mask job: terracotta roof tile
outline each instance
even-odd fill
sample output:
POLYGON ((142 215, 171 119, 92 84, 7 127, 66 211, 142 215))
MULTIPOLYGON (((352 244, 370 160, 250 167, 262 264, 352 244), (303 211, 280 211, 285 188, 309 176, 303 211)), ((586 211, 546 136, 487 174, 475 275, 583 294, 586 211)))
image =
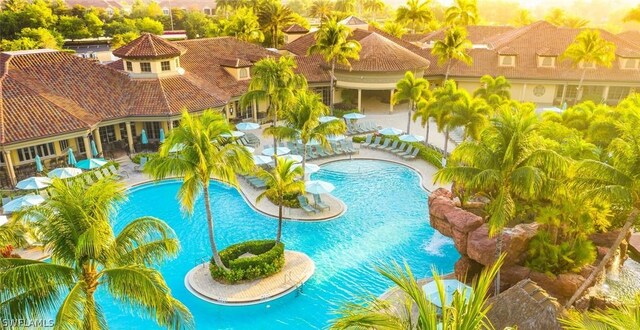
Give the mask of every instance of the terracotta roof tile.
POLYGON ((291 34, 292 33, 308 33, 309 31, 309 30, 298 24, 293 24, 283 29, 283 32, 291 34))
MULTIPOLYGON (((502 34, 516 29, 515 27, 509 26, 492 26, 476 25, 474 26, 467 26, 467 37, 473 44, 481 44, 486 43, 487 39, 498 36, 502 34)), ((409 41, 418 41, 424 43, 428 43, 432 41, 442 40, 444 37, 444 33, 446 29, 440 29, 430 33, 422 34, 422 39, 412 40, 406 39, 404 35, 403 38, 409 41)), ((418 35, 412 36, 410 35, 406 38, 416 39, 418 35)))
POLYGON ((330 76, 329 71, 325 69, 324 64, 325 63, 321 55, 317 55, 305 56, 296 56, 295 58, 297 65, 296 73, 303 74, 306 78, 309 83, 315 83, 326 82, 330 81, 330 76))
POLYGON ((359 18, 355 16, 350 16, 340 21, 339 23, 349 26, 350 25, 367 25, 368 23, 359 18))
POLYGON ((185 52, 185 49, 179 45, 175 44, 155 35, 148 33, 143 33, 141 36, 127 44, 113 51, 113 55, 122 58, 170 58, 179 56, 185 52))
POLYGON ((640 45, 640 31, 636 30, 630 30, 617 34, 617 38, 618 37, 628 42, 636 45, 640 45))

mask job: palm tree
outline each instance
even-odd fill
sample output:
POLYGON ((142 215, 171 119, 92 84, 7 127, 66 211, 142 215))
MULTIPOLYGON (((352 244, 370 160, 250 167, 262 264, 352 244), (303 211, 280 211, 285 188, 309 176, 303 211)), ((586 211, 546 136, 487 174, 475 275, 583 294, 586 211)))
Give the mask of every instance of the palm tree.
POLYGON ((421 120, 421 125, 426 128, 425 141, 425 145, 428 145, 430 129, 429 121, 433 117, 436 107, 432 106, 433 100, 432 96, 429 98, 423 98, 418 101, 416 105, 416 110, 412 118, 415 122, 419 117, 421 120))
POLYGON ((473 96, 482 98, 489 104, 494 107, 496 107, 506 100, 509 100, 511 96, 510 90, 511 86, 508 80, 503 76, 498 76, 494 78, 489 75, 485 75, 480 78, 481 87, 474 91, 473 96))
MULTIPOLYGON (((363 6, 366 12, 370 13, 372 16, 372 21, 375 22, 376 20, 376 14, 381 12, 385 9, 385 5, 384 1, 380 0, 365 0, 363 4, 363 6)), ((393 21, 389 21, 387 22, 391 22, 393 21)))
POLYGON ((224 33, 227 35, 236 37, 237 39, 249 42, 262 42, 264 39, 264 35, 260 28, 257 17, 254 13, 252 9, 243 7, 236 10, 235 13, 224 27, 224 33))
POLYGON ((572 63, 574 67, 582 66, 583 71, 577 88, 578 92, 574 104, 581 98, 581 91, 585 75, 589 65, 594 65, 594 68, 598 66, 611 67, 612 63, 615 59, 615 44, 602 38, 598 30, 584 30, 577 35, 574 41, 565 51, 561 56, 561 59, 569 59, 572 63))
POLYGON ((630 10, 629 11, 625 16, 623 19, 624 22, 635 21, 636 21, 640 22, 640 4, 638 7, 630 10))
POLYGON ((403 23, 410 24, 412 33, 416 33, 416 28, 420 25, 428 25, 434 18, 433 12, 430 7, 430 0, 425 0, 423 3, 419 0, 408 0, 406 5, 400 6, 396 11, 396 21, 403 23))
POLYGON ((445 15, 445 20, 448 25, 452 26, 456 25, 461 26, 475 25, 478 20, 478 13, 477 4, 476 0, 455 0, 453 5, 446 10, 445 15))
POLYGON ((334 3, 330 0, 315 0, 311 5, 309 12, 309 16, 318 18, 320 21, 320 26, 322 26, 324 21, 327 19, 334 9, 334 3))
POLYGON ((258 7, 258 19, 263 29, 271 35, 271 47, 275 48, 279 48, 279 37, 282 29, 296 22, 293 13, 289 7, 283 5, 279 2, 273 1, 265 1, 258 7))
POLYGON ((526 9, 522 9, 517 12, 516 16, 512 19, 512 24, 517 27, 527 26, 528 25, 532 24, 534 22, 534 18, 530 11, 526 9))
POLYGON ((330 90, 330 104, 331 114, 333 114, 335 86, 335 68, 336 64, 341 64, 350 67, 350 59, 359 60, 359 53, 361 49, 361 45, 356 40, 348 40, 351 34, 351 30, 344 25, 338 22, 336 18, 331 18, 314 34, 315 44, 308 49, 308 55, 317 54, 321 54, 327 63, 330 63, 331 67, 330 90))
POLYGON ((26 235, 28 235, 29 229, 27 225, 21 222, 11 218, 10 222, 0 225, 0 248, 10 245, 14 247, 23 247, 28 245, 26 235))
POLYGON ((482 132, 489 125, 489 117, 491 113, 491 108, 484 99, 472 97, 465 89, 460 90, 462 95, 454 105, 450 119, 450 126, 455 127, 463 127, 464 129, 463 140, 471 139, 478 140, 482 132))
MULTIPOLYGON (((486 209, 488 216, 489 234, 496 237, 496 257, 502 253, 502 229, 516 218, 516 200, 533 200, 540 194, 548 178, 560 175, 566 171, 568 164, 566 159, 554 151, 545 149, 536 144, 536 134, 537 118, 533 108, 515 103, 499 108, 497 115, 491 121, 491 126, 484 131, 478 141, 466 141, 460 144, 451 155, 452 164, 438 171, 435 176, 435 181, 444 183, 453 182, 459 183, 467 190, 490 199, 486 209)), ((495 293, 499 293, 500 278, 499 273, 496 279, 495 293)))
POLYGON ((220 258, 215 240, 213 215, 211 211, 210 182, 212 178, 232 186, 237 187, 236 173, 246 173, 253 167, 252 155, 243 146, 231 143, 222 135, 231 133, 231 128, 227 120, 222 114, 207 109, 200 117, 192 117, 187 111, 183 112, 179 126, 170 131, 160 149, 157 156, 150 158, 143 170, 157 181, 172 176, 183 177, 183 183, 178 192, 178 197, 184 210, 188 213, 192 213, 198 196, 203 193, 208 228, 209 240, 214 262, 219 267, 225 267, 220 258), (182 148, 175 156, 171 151, 178 147, 182 148))
POLYGON ((457 102, 463 97, 462 91, 458 89, 454 81, 445 80, 444 84, 433 91, 433 101, 428 104, 431 109, 428 111, 435 120, 437 128, 440 133, 444 132, 445 134, 444 149, 442 161, 442 165, 445 166, 448 153, 448 145, 450 130, 456 126, 452 126, 451 119, 452 114, 457 102))
POLYGON ((386 21, 381 29, 385 32, 398 38, 402 38, 406 33, 406 28, 404 24, 393 21, 386 21))
POLYGON ((617 308, 610 308, 603 310, 588 311, 581 313, 574 311, 567 313, 566 317, 560 320, 566 330, 588 330, 609 329, 640 330, 640 295, 636 295, 635 299, 632 303, 624 304, 617 308))
POLYGON ((447 81, 449 74, 450 68, 453 60, 457 60, 469 65, 471 65, 473 61, 471 57, 467 53, 467 49, 472 48, 472 43, 467 38, 467 34, 466 29, 454 26, 447 29, 443 40, 436 41, 432 50, 432 54, 438 57, 438 65, 442 65, 447 64, 445 78, 447 81))
MULTIPOLYGON (((282 55, 279 59, 269 58, 262 59, 256 63, 252 68, 252 78, 247 91, 240 99, 242 106, 246 106, 255 101, 267 101, 268 107, 268 115, 273 119, 272 124, 273 127, 277 126, 278 116, 282 110, 290 106, 295 99, 295 95, 301 90, 306 90, 307 86, 307 82, 304 76, 295 73, 296 63, 292 57, 282 55)), ((277 137, 274 135, 274 147, 277 155, 277 137)))
POLYGON ((607 253, 567 303, 566 306, 570 306, 581 296, 584 291, 602 271, 613 256, 632 226, 636 223, 640 207, 640 132, 637 128, 640 123, 640 117, 636 114, 627 117, 624 122, 618 123, 620 136, 609 143, 608 149, 611 159, 610 164, 594 160, 584 160, 579 163, 575 172, 574 186, 579 191, 586 191, 590 194, 611 202, 615 208, 625 210, 628 214, 626 221, 621 229, 619 234, 607 253))
POLYGON ((410 125, 413 112, 416 108, 416 105, 420 99, 429 97, 429 82, 423 78, 416 78, 412 71, 407 71, 403 79, 399 80, 396 85, 396 91, 393 95, 391 102, 395 105, 402 101, 409 100, 409 108, 407 126, 407 134, 410 134, 410 125))
POLYGON ((287 196, 294 195, 304 194, 305 186, 304 181, 299 179, 304 175, 302 167, 293 167, 295 161, 291 160, 284 160, 279 162, 271 171, 266 171, 260 167, 256 175, 265 182, 267 189, 256 198, 256 203, 268 196, 272 197, 272 202, 277 205, 279 210, 278 217, 278 226, 276 238, 276 244, 280 242, 282 233, 283 207, 287 196))
POLYGON ((335 5, 335 9, 348 15, 356 12, 356 4, 355 0, 336 0, 335 5))
POLYGON ((52 258, 50 262, 25 259, 0 258, 0 314, 17 319, 48 319, 55 310, 55 327, 75 329, 102 329, 108 326, 95 295, 96 289, 103 288, 120 302, 138 310, 161 326, 169 328, 193 328, 193 319, 187 308, 173 297, 160 272, 150 267, 177 256, 180 247, 174 231, 165 223, 154 217, 143 217, 132 221, 115 237, 110 223, 116 204, 126 198, 122 185, 110 180, 101 180, 86 188, 78 181, 68 183, 56 178, 50 188, 51 196, 41 205, 29 208, 17 216, 22 220, 34 222, 46 249, 51 252, 52 258))
POLYGON ((487 302, 487 294, 494 278, 498 273, 505 256, 500 256, 492 266, 485 268, 477 278, 473 280, 472 289, 468 298, 466 291, 453 293, 453 299, 447 297, 443 281, 435 268, 432 272, 433 280, 436 284, 440 301, 451 301, 439 311, 427 298, 422 288, 406 263, 404 269, 395 262, 392 267, 379 268, 378 272, 396 285, 405 299, 401 301, 393 301, 376 298, 360 303, 347 303, 338 310, 339 318, 333 321, 332 329, 440 329, 444 330, 477 329, 492 329, 491 323, 486 316, 491 307, 487 302), (417 314, 417 318, 412 316, 417 314))

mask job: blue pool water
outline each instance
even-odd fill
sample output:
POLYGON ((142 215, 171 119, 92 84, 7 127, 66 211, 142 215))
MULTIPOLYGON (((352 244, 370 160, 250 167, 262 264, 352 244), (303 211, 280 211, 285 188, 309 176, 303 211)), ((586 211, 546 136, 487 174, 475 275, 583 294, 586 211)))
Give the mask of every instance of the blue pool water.
MULTIPOLYGON (((366 160, 330 162, 311 178, 332 182, 337 187, 333 194, 344 201, 348 207, 345 214, 330 221, 313 223, 286 221, 283 227, 283 239, 288 249, 302 251, 310 256, 316 264, 316 272, 304 286, 302 293, 295 292, 272 302, 246 307, 226 307, 210 304, 195 297, 184 287, 185 274, 210 253, 202 198, 197 204, 193 216, 188 218, 181 213, 175 196, 181 182, 175 181, 144 185, 130 190, 128 201, 121 206, 115 224, 116 232, 133 219, 147 215, 163 219, 176 231, 182 246, 180 257, 161 266, 161 270, 174 295, 186 305, 194 316, 198 329, 313 329, 326 328, 334 317, 332 311, 343 302, 363 297, 367 293, 379 295, 392 285, 373 270, 375 265, 406 260, 418 278, 428 276, 433 265, 441 272, 450 272, 459 256, 450 240, 429 227, 427 205, 427 193, 420 188, 419 177, 413 170, 394 163, 366 160)), ((240 240, 275 238, 277 220, 255 212, 237 191, 216 182, 212 184, 212 204, 216 225, 216 239, 221 249, 240 240)), ((145 329, 156 328, 153 322, 139 317, 101 293, 100 300, 111 329, 145 329)))

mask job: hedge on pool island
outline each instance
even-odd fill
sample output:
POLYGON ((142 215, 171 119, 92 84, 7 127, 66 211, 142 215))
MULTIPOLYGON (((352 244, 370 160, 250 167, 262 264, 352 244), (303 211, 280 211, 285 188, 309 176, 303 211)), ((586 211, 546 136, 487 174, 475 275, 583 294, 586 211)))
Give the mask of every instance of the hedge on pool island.
POLYGON ((228 270, 216 266, 212 258, 210 262, 210 271, 213 279, 220 282, 231 283, 236 283, 240 281, 256 279, 269 276, 278 272, 283 268, 285 263, 284 252, 284 244, 280 242, 276 245, 275 240, 254 240, 235 244, 228 247, 220 252, 221 260, 228 270), (247 253, 254 255, 241 257, 247 253))

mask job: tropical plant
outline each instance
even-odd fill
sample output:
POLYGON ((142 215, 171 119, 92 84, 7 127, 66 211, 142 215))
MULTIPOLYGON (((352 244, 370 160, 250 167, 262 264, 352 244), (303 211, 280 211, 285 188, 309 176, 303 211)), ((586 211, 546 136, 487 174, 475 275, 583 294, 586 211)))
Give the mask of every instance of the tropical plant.
POLYGON ((226 35, 233 36, 241 40, 249 42, 262 42, 264 39, 264 35, 260 28, 257 16, 254 13, 252 8, 242 7, 235 10, 234 16, 231 16, 228 23, 224 27, 224 32, 226 35))
POLYGON ((451 119, 455 105, 463 96, 462 90, 459 90, 455 82, 449 80, 445 80, 444 84, 433 91, 433 101, 428 103, 429 110, 426 111, 435 119, 437 128, 440 133, 445 132, 445 137, 442 164, 445 167, 448 154, 448 145, 451 128, 452 129, 456 127, 452 125, 451 119))
POLYGON ((466 29, 454 26, 447 29, 443 40, 436 41, 434 45, 431 53, 438 58, 438 65, 444 65, 446 62, 446 67, 445 80, 447 80, 449 75, 451 65, 454 59, 460 61, 468 65, 472 64, 473 60, 470 55, 466 54, 468 49, 472 48, 472 43, 467 38, 467 34, 466 29))
POLYGON ((430 120, 433 116, 436 109, 433 105, 432 107, 433 99, 432 97, 430 98, 423 98, 419 100, 416 104, 416 110, 413 116, 413 121, 416 121, 419 117, 421 120, 421 126, 426 127, 425 141, 425 145, 428 145, 429 140, 430 128, 430 120))
POLYGON ((636 295, 634 300, 630 303, 624 304, 616 308, 611 307, 604 310, 600 310, 581 312, 571 311, 563 318, 560 321, 566 330, 598 330, 602 329, 613 330, 640 330, 640 295, 636 295))
POLYGON ((629 12, 625 15, 624 20, 626 22, 632 21, 636 21, 640 22, 640 6, 639 4, 636 8, 629 10, 629 12))
MULTIPOLYGON (((460 144, 451 155, 451 164, 437 172, 435 176, 435 182, 455 182, 471 193, 486 197, 489 201, 485 208, 488 215, 489 235, 496 236, 496 257, 502 253, 502 230, 516 218, 516 200, 534 200, 544 191, 549 179, 563 174, 569 168, 566 159, 554 151, 542 148, 538 145, 536 131, 537 119, 532 105, 521 105, 514 102, 498 109, 497 115, 491 119, 491 126, 485 130, 478 141, 466 141, 460 144)), ((500 275, 496 279, 495 293, 499 292, 500 275)))
POLYGON ((271 47, 278 49, 280 44, 279 39, 282 29, 296 22, 291 10, 286 6, 281 4, 281 2, 269 0, 261 3, 258 9, 258 20, 266 34, 271 35, 271 47))
POLYGON ((413 113, 415 111, 417 103, 423 98, 430 98, 429 82, 425 79, 421 77, 416 78, 412 71, 407 71, 403 79, 399 80, 396 84, 396 90, 392 96, 391 103, 395 105, 402 101, 409 101, 409 107, 407 125, 407 134, 410 134, 410 126, 413 113))
POLYGON ((481 87, 474 91, 473 96, 482 98, 490 105, 493 107, 496 107, 506 100, 510 100, 511 95, 510 90, 511 86, 508 80, 503 76, 493 77, 489 75, 485 75, 480 78, 481 87))
POLYGON ((320 20, 320 26, 322 26, 325 20, 327 20, 330 15, 334 9, 334 3, 330 0, 315 0, 312 4, 309 10, 309 16, 317 18, 320 20))
POLYGON ((314 34, 315 44, 308 49, 308 55, 317 54, 321 54, 327 63, 331 65, 330 92, 330 107, 332 115, 333 113, 334 105, 335 83, 335 68, 336 64, 341 64, 350 67, 349 59, 358 60, 361 46, 357 40, 349 40, 352 31, 346 26, 338 22, 336 18, 331 18, 321 26, 321 28, 314 34))
POLYGON ((534 18, 530 11, 526 9, 522 9, 518 11, 516 15, 512 20, 513 25, 519 27, 525 26, 529 25, 533 23, 535 19, 534 18))
POLYGON ((122 201, 125 197, 122 185, 110 180, 101 180, 86 188, 80 181, 66 182, 56 179, 50 187, 51 195, 43 204, 29 208, 17 215, 20 219, 35 223, 45 247, 51 254, 51 262, 46 262, 26 259, 0 258, 0 314, 17 319, 48 319, 55 310, 55 327, 75 329, 107 329, 107 324, 95 295, 96 290, 102 288, 118 301, 136 309, 162 326, 173 329, 193 327, 193 319, 187 308, 173 297, 160 272, 151 267, 176 256, 179 250, 179 243, 173 230, 161 220, 151 217, 143 217, 132 221, 115 236, 109 220, 114 214, 117 203, 122 201))
POLYGON ((581 78, 578 85, 578 94, 574 101, 574 105, 581 96, 582 86, 588 65, 608 67, 611 67, 612 63, 615 59, 615 44, 602 38, 599 31, 595 30, 584 30, 578 34, 572 44, 571 43, 561 56, 561 59, 567 59, 571 61, 574 67, 582 66, 582 71, 581 78))
POLYGON ((463 140, 471 139, 478 140, 482 131, 489 125, 489 118, 492 113, 491 107, 487 104, 485 100, 481 98, 473 98, 465 89, 458 90, 461 94, 458 100, 454 103, 450 118, 449 119, 449 126, 454 127, 461 127, 464 129, 463 140))
POLYGON ((278 207, 278 226, 276 238, 276 244, 280 242, 282 234, 283 208, 286 196, 293 194, 299 195, 304 193, 305 189, 304 181, 299 179, 304 175, 302 167, 292 167, 296 163, 292 160, 282 160, 270 171, 266 171, 260 167, 256 175, 265 182, 267 189, 256 197, 256 203, 269 195, 274 199, 273 201, 278 207))
POLYGON ((222 114, 207 109, 200 117, 192 117, 187 111, 183 111, 179 126, 172 129, 159 149, 158 155, 150 159, 143 170, 157 181, 172 176, 183 177, 183 182, 178 192, 178 197, 183 208, 188 214, 193 212, 197 198, 203 193, 210 245, 213 259, 218 267, 224 267, 220 259, 214 233, 215 225, 211 208, 210 183, 212 178, 223 182, 234 187, 238 185, 236 177, 236 173, 246 173, 253 168, 253 159, 247 149, 240 145, 228 142, 224 135, 231 133, 231 127, 226 119, 222 114), (177 149, 181 149, 176 153, 172 153, 177 149))
POLYGON ((452 6, 448 8, 445 12, 445 22, 451 26, 455 25, 462 26, 474 25, 478 22, 478 17, 477 0, 455 0, 452 6))
POLYGON ((347 15, 352 14, 356 12, 356 1, 354 0, 336 0, 335 3, 335 10, 343 13, 347 15))
POLYGON ((487 303, 488 293, 494 278, 498 273, 505 256, 501 256, 491 267, 486 267, 477 278, 473 280, 472 287, 467 297, 466 289, 454 293, 452 298, 448 299, 443 280, 436 270, 432 271, 432 276, 437 288, 439 301, 450 301, 439 311, 437 307, 429 301, 422 288, 406 263, 403 268, 396 263, 389 267, 377 268, 378 272, 395 284, 402 294, 399 299, 404 299, 396 303, 378 298, 358 303, 348 303, 342 306, 338 311, 339 318, 333 321, 332 329, 414 329, 425 330, 432 329, 455 330, 466 329, 471 330, 492 329, 491 323, 486 316, 491 307, 487 303))
POLYGON ((412 33, 416 33, 417 29, 420 25, 428 25, 434 19, 434 15, 430 7, 430 0, 426 0, 422 3, 421 0, 408 0, 406 4, 401 6, 397 8, 396 13, 396 22, 404 23, 410 26, 412 33))
POLYGON ((371 18, 375 23, 376 19, 376 14, 382 12, 385 8, 386 6, 384 1, 380 0, 365 0, 363 4, 363 6, 366 12, 370 13, 372 18, 371 18))
POLYGON ((382 27, 382 30, 387 33, 398 38, 402 38, 406 33, 406 28, 404 24, 398 22, 392 21, 386 21, 382 27))
POLYGON ((29 231, 28 227, 25 223, 11 219, 6 223, 0 226, 0 248, 6 246, 10 245, 14 247, 22 247, 28 244, 26 237, 29 231))

